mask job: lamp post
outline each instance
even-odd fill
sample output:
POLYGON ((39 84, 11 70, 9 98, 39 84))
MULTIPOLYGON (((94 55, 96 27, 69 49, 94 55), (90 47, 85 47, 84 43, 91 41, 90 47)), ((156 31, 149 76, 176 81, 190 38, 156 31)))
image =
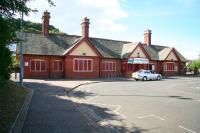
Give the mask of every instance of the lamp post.
POLYGON ((21 13, 21 17, 20 30, 21 28, 20 33, 20 85, 23 86, 23 79, 24 75, 23 77, 24 73, 24 68, 23 53, 23 10, 21 13))

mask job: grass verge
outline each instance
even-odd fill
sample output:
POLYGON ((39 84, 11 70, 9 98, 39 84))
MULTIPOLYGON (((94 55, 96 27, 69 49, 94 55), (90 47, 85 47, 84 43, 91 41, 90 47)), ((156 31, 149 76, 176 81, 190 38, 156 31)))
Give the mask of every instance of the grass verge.
POLYGON ((13 82, 12 81, 8 81, 7 84, 2 87, 0 87, 0 133, 7 133, 11 127, 16 118, 16 117, 22 106, 29 91, 26 89, 22 88, 18 86, 13 82))

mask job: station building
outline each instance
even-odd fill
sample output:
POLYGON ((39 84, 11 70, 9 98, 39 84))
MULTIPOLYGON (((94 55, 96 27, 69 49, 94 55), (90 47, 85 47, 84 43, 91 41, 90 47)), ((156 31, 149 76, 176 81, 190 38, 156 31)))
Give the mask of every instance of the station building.
MULTIPOLYGON (((117 40, 89 37, 89 19, 86 17, 83 19, 81 24, 82 30, 82 36, 63 34, 65 35, 55 34, 49 34, 49 28, 50 12, 44 11, 42 18, 42 32, 38 33, 24 32, 24 46, 23 50, 24 60, 24 78, 98 78, 123 77, 131 77, 132 72, 137 71, 141 69, 146 69, 153 70, 164 75, 180 75, 185 73, 185 66, 187 61, 175 48, 166 46, 153 45, 151 42, 151 30, 146 30, 144 33, 144 43, 140 42, 119 41, 117 40)), ((17 44, 17 57, 19 57, 19 48, 17 44)))

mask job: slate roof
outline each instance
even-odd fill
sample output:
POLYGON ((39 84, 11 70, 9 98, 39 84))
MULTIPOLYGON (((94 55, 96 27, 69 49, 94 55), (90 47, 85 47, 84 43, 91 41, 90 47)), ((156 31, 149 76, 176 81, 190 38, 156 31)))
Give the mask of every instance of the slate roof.
POLYGON ((38 33, 25 33, 24 36, 24 48, 23 50, 24 54, 28 54, 45 55, 57 55, 61 56, 66 49, 67 49, 80 38, 80 36, 62 35, 49 35, 48 37, 44 37, 42 34, 38 33))
MULTIPOLYGON (((65 54, 77 44, 77 43, 81 38, 81 36, 71 35, 61 35, 51 34, 47 37, 44 36, 40 33, 30 33, 26 32, 24 38, 24 54, 46 55, 56 55, 61 56, 65 54)), ((90 41, 92 44, 100 53, 104 58, 127 58, 129 54, 133 51, 136 46, 139 45, 143 47, 146 51, 149 56, 150 56, 151 60, 164 60, 169 53, 172 49, 170 47, 154 45, 148 46, 139 42, 133 43, 126 41, 120 41, 107 39, 95 38, 90 38, 90 41)), ((176 52, 179 57, 182 61, 186 61, 186 59, 175 49, 176 52)))
POLYGON ((100 52, 103 57, 110 58, 121 58, 121 54, 123 49, 123 45, 127 43, 128 43, 130 42, 123 41, 119 41, 106 39, 94 38, 90 38, 91 43, 93 44, 96 49, 100 52))

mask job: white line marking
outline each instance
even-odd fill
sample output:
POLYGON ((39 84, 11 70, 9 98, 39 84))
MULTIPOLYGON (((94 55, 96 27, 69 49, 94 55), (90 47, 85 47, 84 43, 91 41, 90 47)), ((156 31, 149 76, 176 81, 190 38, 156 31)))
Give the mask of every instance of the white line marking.
POLYGON ((200 100, 198 100, 199 101, 200 103, 200 100))
POLYGON ((138 117, 136 118, 141 119, 148 117, 152 117, 154 115, 146 115, 148 116, 138 117))
POLYGON ((121 105, 118 105, 118 106, 113 112, 119 115, 124 119, 126 119, 126 116, 123 115, 118 112, 121 108, 121 105))
POLYGON ((184 127, 180 125, 179 124, 179 128, 181 128, 192 133, 198 133, 194 131, 184 127))
POLYGON ((105 106, 113 106, 117 108, 113 110, 114 113, 120 116, 124 119, 126 119, 126 116, 118 112, 121 108, 121 105, 114 105, 110 104, 96 103, 92 103, 94 102, 90 103, 91 104, 93 104, 105 106))
POLYGON ((161 117, 154 115, 152 116, 156 118, 164 121, 165 119, 161 117))
POLYGON ((153 117, 157 119, 162 120, 164 121, 165 119, 161 117, 157 116, 153 114, 152 114, 150 115, 149 115, 141 117, 138 117, 136 118, 141 119, 149 117, 153 117))

